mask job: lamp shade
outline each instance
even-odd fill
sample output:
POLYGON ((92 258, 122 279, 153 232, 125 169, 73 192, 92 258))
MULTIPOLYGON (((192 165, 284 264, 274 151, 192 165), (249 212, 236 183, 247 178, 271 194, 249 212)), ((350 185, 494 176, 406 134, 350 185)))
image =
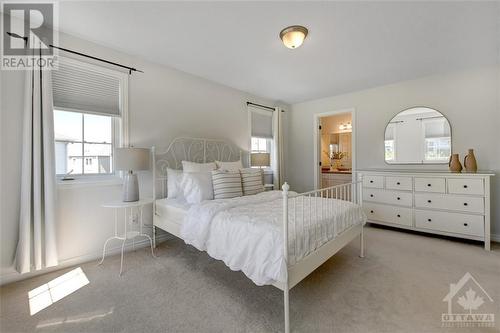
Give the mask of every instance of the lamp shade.
POLYGON ((251 166, 257 166, 261 167, 266 166, 270 166, 270 154, 268 153, 252 153, 251 156, 250 160, 251 166))
POLYGON ((149 168, 150 150, 146 148, 116 148, 114 157, 115 163, 115 170, 122 170, 127 171, 131 170, 133 171, 142 170, 148 170, 149 168))

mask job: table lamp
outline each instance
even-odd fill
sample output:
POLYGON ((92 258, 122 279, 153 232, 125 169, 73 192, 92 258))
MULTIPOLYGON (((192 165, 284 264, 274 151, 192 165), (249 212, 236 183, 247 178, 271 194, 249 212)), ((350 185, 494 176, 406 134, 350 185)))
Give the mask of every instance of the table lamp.
POLYGON ((257 166, 261 168, 264 167, 269 167, 270 165, 270 153, 252 153, 250 156, 250 162, 251 166, 257 166))
POLYGON ((139 201, 139 189, 137 176, 133 171, 148 170, 149 168, 150 150, 146 148, 131 148, 116 148, 114 157, 115 169, 128 172, 124 175, 123 192, 123 201, 128 202, 139 201))

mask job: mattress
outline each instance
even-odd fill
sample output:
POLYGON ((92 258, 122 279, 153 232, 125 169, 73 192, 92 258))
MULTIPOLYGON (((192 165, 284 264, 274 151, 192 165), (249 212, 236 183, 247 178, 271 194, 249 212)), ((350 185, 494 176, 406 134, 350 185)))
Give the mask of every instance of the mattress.
POLYGON ((182 200, 178 199, 173 199, 165 198, 163 199, 156 200, 156 214, 161 217, 161 218, 177 224, 182 224, 187 213, 190 207, 188 203, 182 200))

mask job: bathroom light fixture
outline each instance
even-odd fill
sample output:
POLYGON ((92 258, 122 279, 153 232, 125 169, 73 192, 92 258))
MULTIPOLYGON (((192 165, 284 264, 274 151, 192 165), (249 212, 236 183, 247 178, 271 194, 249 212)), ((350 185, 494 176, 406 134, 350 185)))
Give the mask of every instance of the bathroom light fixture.
POLYGON ((285 46, 288 48, 293 49, 300 47, 308 34, 308 29, 302 26, 294 25, 295 26, 290 26, 283 29, 280 33, 280 38, 285 46))
POLYGON ((352 130, 352 126, 351 122, 349 122, 345 124, 340 123, 342 124, 339 127, 339 129, 343 131, 347 131, 352 130))

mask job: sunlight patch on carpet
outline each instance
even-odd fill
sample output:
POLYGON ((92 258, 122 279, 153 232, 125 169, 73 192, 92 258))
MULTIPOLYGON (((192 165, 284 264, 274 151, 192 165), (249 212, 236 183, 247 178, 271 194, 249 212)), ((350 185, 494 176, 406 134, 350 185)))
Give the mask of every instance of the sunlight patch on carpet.
POLYGON ((112 307, 108 310, 98 310, 82 314, 71 316, 64 318, 55 318, 47 320, 37 324, 36 329, 42 329, 61 325, 65 325, 67 326, 71 325, 88 324, 89 322, 101 320, 102 319, 113 314, 114 310, 114 307, 112 307))
POLYGON ((30 315, 33 315, 44 309, 81 288, 90 282, 80 266, 77 268, 58 277, 43 285, 28 292, 30 311, 30 315))

